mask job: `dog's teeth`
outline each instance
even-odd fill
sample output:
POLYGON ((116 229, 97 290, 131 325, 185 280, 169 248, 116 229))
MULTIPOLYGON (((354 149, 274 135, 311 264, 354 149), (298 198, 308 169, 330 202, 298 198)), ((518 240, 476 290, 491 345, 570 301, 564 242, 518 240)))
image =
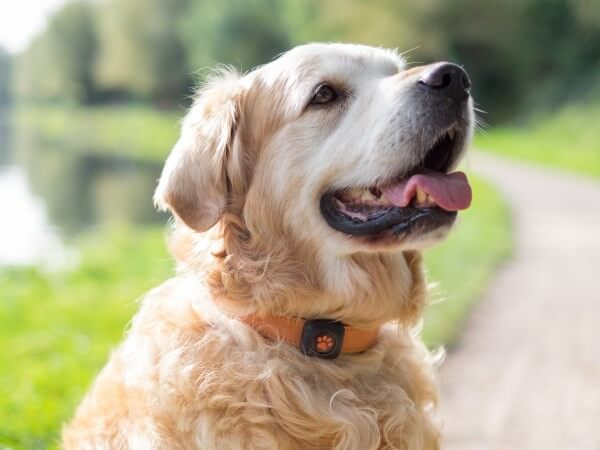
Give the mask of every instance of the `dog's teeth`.
POLYGON ((360 189, 356 188, 353 188, 346 191, 344 196, 346 200, 350 201, 352 203, 358 203, 360 200, 363 193, 364 192, 360 189))
POLYGON ((415 197, 412 205, 419 207, 427 207, 436 206, 437 204, 432 196, 421 189, 417 186, 416 193, 415 197))
POLYGON ((377 198, 373 195, 369 189, 367 189, 361 192, 360 201, 364 203, 364 202, 368 202, 377 200, 377 198))
POLYGON ((379 206, 392 206, 394 205, 383 196, 382 196, 377 199, 376 204, 379 206))
POLYGON ((428 196, 429 195, 418 187, 416 189, 416 202, 417 204, 421 204, 425 203, 428 196))

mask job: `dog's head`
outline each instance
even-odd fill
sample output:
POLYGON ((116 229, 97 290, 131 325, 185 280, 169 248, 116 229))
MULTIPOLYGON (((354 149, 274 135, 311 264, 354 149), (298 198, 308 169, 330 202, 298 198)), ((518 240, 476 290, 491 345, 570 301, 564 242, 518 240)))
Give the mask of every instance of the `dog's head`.
POLYGON ((243 231, 237 235, 268 256, 270 248, 283 242, 292 247, 309 249, 314 265, 332 264, 330 259, 391 250, 415 250, 442 238, 450 228, 458 210, 466 208, 470 201, 470 188, 462 173, 449 175, 458 162, 471 136, 473 120, 469 78, 460 67, 445 62, 406 70, 404 62, 395 52, 363 46, 335 44, 310 44, 293 49, 276 60, 242 77, 230 72, 219 74, 202 89, 183 123, 181 137, 168 159, 155 196, 157 204, 168 209, 191 229, 204 232, 229 214, 243 231))

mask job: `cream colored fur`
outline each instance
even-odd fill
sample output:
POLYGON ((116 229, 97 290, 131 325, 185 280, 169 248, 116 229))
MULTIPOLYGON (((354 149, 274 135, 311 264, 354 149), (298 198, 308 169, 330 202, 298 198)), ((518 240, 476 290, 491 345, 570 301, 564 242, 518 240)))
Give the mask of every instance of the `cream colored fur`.
POLYGON ((423 156, 410 151, 409 140, 418 138, 411 129, 411 104, 406 92, 415 75, 394 52, 362 46, 313 44, 299 47, 243 77, 225 70, 202 88, 183 123, 181 137, 167 161, 155 198, 159 205, 170 209, 178 219, 171 240, 171 249, 179 263, 177 276, 146 295, 123 344, 115 351, 62 435, 65 449, 333 449, 364 450, 385 449, 422 450, 439 449, 439 435, 430 413, 436 401, 432 356, 420 342, 416 329, 426 300, 419 248, 442 237, 447 230, 417 239, 376 246, 352 239, 328 227, 318 212, 318 199, 325 189, 353 185, 371 185, 413 164, 423 156), (234 317, 252 312, 337 319, 362 328, 382 327, 377 346, 361 355, 343 355, 331 362, 302 355, 297 349, 268 341, 234 317), (344 85, 353 101, 334 109, 306 109, 313 88, 321 79, 344 85))

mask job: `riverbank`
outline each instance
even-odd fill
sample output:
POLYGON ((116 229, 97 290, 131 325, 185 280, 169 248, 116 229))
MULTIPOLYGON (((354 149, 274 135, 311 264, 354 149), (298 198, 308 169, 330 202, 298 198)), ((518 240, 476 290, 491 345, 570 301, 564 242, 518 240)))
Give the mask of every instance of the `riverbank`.
POLYGON ((179 135, 179 124, 186 111, 182 106, 180 111, 161 110, 153 109, 143 105, 107 106, 89 108, 81 107, 35 106, 22 106, 14 109, 15 135, 29 141, 33 140, 36 144, 51 147, 59 146, 65 151, 116 157, 150 163, 162 163, 179 135))

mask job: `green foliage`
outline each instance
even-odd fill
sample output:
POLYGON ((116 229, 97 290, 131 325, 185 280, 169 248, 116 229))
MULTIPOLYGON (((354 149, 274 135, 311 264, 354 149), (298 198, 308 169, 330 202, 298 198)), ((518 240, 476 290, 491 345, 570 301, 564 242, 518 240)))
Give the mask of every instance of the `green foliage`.
POLYGON ((81 102, 136 99, 170 107, 181 102, 193 84, 192 75, 199 70, 201 77, 217 63, 231 64, 243 70, 268 62, 279 53, 296 44, 312 41, 348 41, 409 50, 409 60, 421 62, 452 59, 465 66, 473 79, 475 99, 488 112, 491 120, 515 118, 515 111, 529 111, 587 97, 590 91, 600 91, 600 7, 588 0, 412 0, 401 2, 389 0, 329 0, 224 0, 220 2, 181 0, 109 0, 102 2, 79 0, 68 4, 51 18, 48 27, 20 58, 18 85, 23 96, 33 100, 81 102))
POLYGON ((591 89, 600 88, 600 17, 595 6, 587 0, 490 0, 485 2, 469 0, 435 0, 438 5, 431 17, 431 23, 445 40, 447 57, 454 59, 465 65, 474 83, 475 98, 484 109, 490 111, 492 119, 513 119, 516 112, 533 110, 587 97, 591 89))
POLYGON ((439 35, 445 42, 443 50, 446 54, 444 58, 458 62, 466 68, 473 82, 473 94, 478 104, 494 114, 492 118, 514 111, 520 80, 527 76, 521 61, 521 54, 515 46, 516 37, 522 28, 520 16, 523 0, 489 0, 484 2, 468 0, 434 0, 435 7, 430 10, 429 23, 431 32, 439 35))
POLYGON ((282 21, 282 3, 276 0, 224 0, 218 3, 206 1, 192 2, 182 19, 182 37, 188 56, 191 71, 213 67, 217 63, 229 64, 246 71, 257 65, 268 62, 281 52, 289 48, 289 37, 282 21))
MULTIPOLYGON (((173 264, 165 249, 162 229, 138 228, 100 229, 82 236, 75 244, 80 260, 77 266, 67 271, 49 272, 34 268, 0 270, 0 356, 0 445, 16 449, 40 449, 55 448, 61 424, 69 418, 94 377, 107 360, 111 348, 120 341, 127 324, 137 307, 136 300, 148 290, 166 279, 171 273, 173 264)), ((476 300, 493 269, 506 254, 509 245, 507 212, 499 197, 491 188, 480 181, 475 181, 475 201, 472 210, 465 213, 459 225, 448 241, 439 248, 427 252, 426 261, 432 280, 439 281, 441 290, 447 297, 446 302, 430 306, 425 323, 425 337, 432 346, 454 338, 470 305, 476 300)))
POLYGON ((475 145, 479 149, 496 152, 506 155, 546 165, 564 168, 600 178, 600 129, 597 125, 600 121, 600 104, 593 104, 587 105, 579 104, 569 106, 554 114, 542 116, 525 125, 497 128, 493 129, 486 133, 476 136, 475 145))
MULTIPOLYGON (((354 42, 370 45, 394 48, 404 51, 415 49, 414 53, 418 58, 439 56, 443 47, 436 33, 424 32, 427 28, 425 21, 429 14, 432 4, 428 1, 413 0, 398 2, 387 0, 374 0, 367 2, 359 0, 332 0, 325 2, 317 0, 295 0, 286 2, 286 19, 294 44, 316 41, 331 41, 354 42)), ((409 58, 414 55, 409 52, 409 58)))
POLYGON ((49 100, 65 103, 88 103, 94 99, 95 93, 93 66, 97 50, 97 39, 93 5, 82 0, 68 2, 65 6, 52 16, 44 33, 38 36, 24 55, 19 59, 15 79, 17 91, 22 98, 30 100, 49 100))
POLYGON ((171 106, 179 101, 186 90, 189 79, 183 45, 177 35, 178 21, 189 0, 110 0, 98 6, 97 17, 100 44, 98 56, 94 66, 98 85, 106 90, 122 94, 129 93, 136 98, 149 99, 163 105, 171 106))

